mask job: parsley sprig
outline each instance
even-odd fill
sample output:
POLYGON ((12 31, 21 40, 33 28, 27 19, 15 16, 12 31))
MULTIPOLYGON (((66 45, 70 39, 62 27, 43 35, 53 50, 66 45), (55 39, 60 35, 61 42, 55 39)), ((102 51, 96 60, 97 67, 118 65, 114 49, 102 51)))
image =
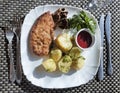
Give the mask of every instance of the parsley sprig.
POLYGON ((76 28, 77 30, 78 31, 83 28, 87 28, 90 29, 91 33, 95 34, 96 25, 96 21, 92 18, 87 15, 88 14, 84 12, 86 11, 81 11, 80 13, 73 15, 73 17, 68 19, 68 24, 69 24, 68 28, 76 28))

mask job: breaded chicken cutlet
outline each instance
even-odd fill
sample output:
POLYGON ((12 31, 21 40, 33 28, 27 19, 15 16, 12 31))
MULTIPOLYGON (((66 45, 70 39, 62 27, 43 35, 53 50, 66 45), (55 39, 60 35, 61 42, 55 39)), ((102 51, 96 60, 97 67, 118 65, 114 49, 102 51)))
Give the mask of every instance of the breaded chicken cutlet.
POLYGON ((37 19, 32 27, 30 34, 30 45, 32 49, 33 53, 34 53, 39 56, 44 55, 48 55, 50 46, 52 42, 54 34, 54 28, 55 26, 52 16, 49 11, 47 12, 46 12, 43 14, 37 19))

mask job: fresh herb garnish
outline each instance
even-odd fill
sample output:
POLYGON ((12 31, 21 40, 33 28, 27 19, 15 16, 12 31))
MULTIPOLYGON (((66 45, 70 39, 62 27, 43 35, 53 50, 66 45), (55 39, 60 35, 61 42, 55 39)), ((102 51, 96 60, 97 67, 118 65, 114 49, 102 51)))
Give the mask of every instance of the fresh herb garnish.
POLYGON ((94 19, 89 17, 85 12, 86 11, 82 11, 78 14, 72 16, 74 17, 68 19, 68 24, 69 24, 68 28, 76 28, 77 30, 78 31, 83 28, 87 28, 90 29, 91 33, 95 34, 96 24, 95 20, 94 19))

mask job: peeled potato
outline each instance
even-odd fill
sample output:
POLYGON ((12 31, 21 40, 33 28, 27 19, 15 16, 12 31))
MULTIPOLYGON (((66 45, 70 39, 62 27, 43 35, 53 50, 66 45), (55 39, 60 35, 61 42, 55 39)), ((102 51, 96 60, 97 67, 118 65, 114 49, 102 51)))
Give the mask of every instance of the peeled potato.
POLYGON ((73 46, 74 47, 76 47, 77 46, 75 40, 75 36, 72 36, 71 39, 73 46))
POLYGON ((51 49, 50 56, 55 62, 57 62, 61 59, 62 55, 62 51, 59 49, 53 49, 52 51, 51 49))
POLYGON ((54 60, 52 59, 48 59, 42 63, 43 66, 47 72, 52 72, 56 70, 56 64, 54 60))
POLYGON ((72 66, 75 70, 79 70, 80 69, 84 66, 84 62, 85 58, 81 57, 77 59, 78 60, 73 61, 72 66))
POLYGON ((66 55, 58 62, 58 67, 61 72, 65 73, 69 72, 72 62, 72 58, 71 60, 70 56, 66 55))
POLYGON ((59 48, 64 52, 65 52, 69 51, 72 47, 72 43, 70 37, 71 36, 66 33, 62 33, 64 34, 60 34, 56 39, 55 42, 58 48, 59 48))
POLYGON ((75 60, 79 57, 80 57, 81 50, 77 47, 73 47, 70 51, 69 56, 73 59, 71 60, 75 60))

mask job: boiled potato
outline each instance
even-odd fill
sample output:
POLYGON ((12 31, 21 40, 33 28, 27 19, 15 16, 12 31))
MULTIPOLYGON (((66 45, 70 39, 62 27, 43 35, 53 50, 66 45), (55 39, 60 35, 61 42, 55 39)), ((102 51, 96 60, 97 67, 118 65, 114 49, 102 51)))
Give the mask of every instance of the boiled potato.
POLYGON ((52 72, 56 70, 56 64, 54 60, 52 59, 48 59, 42 63, 43 66, 47 72, 52 72))
POLYGON ((70 51, 69 56, 73 59, 71 60, 75 60, 79 57, 80 57, 81 50, 77 47, 73 47, 70 51))
POLYGON ((73 46, 73 47, 77 47, 75 40, 75 36, 72 36, 71 39, 73 46))
POLYGON ((56 44, 58 48, 59 48, 64 52, 65 52, 69 51, 72 47, 72 43, 70 37, 71 36, 66 33, 61 33, 63 34, 58 35, 55 41, 56 44))
POLYGON ((65 73, 69 72, 72 62, 72 58, 71 60, 70 56, 66 55, 58 62, 58 67, 61 72, 65 73))
POLYGON ((62 55, 62 51, 61 50, 56 48, 57 49, 52 49, 50 53, 50 57, 56 62, 57 62, 61 59, 62 55))
POLYGON ((75 70, 79 70, 80 69, 84 66, 84 62, 85 58, 84 59, 81 55, 81 57, 73 61, 72 66, 75 70))

